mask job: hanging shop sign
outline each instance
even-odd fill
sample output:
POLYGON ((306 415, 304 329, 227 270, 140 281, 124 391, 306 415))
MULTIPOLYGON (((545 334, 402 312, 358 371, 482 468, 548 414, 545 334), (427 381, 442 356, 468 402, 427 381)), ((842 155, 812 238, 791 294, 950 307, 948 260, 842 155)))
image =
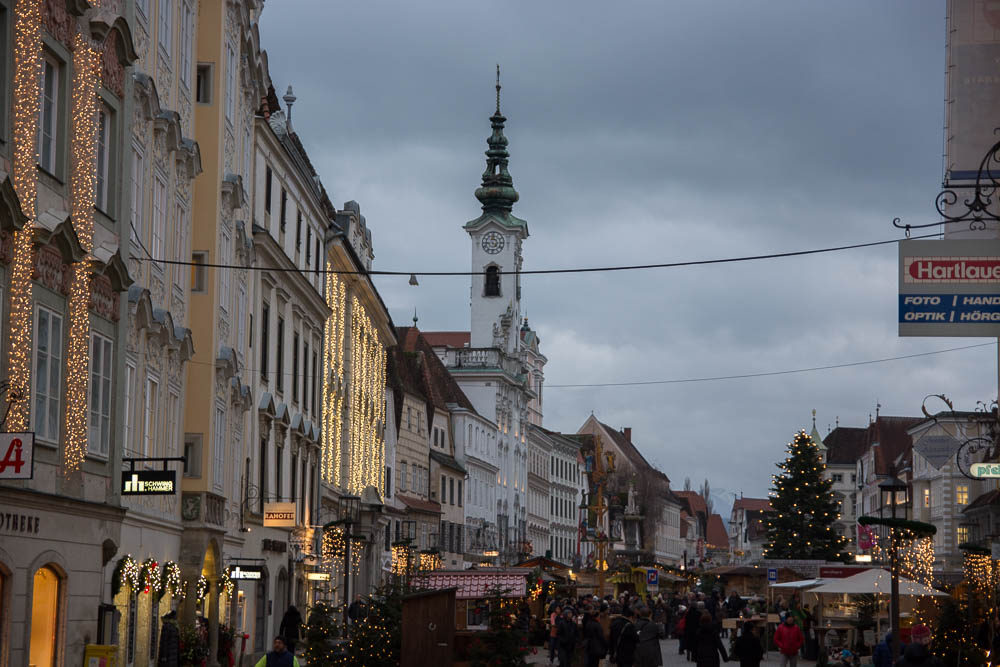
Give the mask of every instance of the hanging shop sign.
POLYGON ((229 573, 230 579, 235 580, 260 580, 263 576, 263 569, 261 566, 241 565, 235 565, 230 568, 229 573))
POLYGON ((121 495, 128 496, 169 495, 175 495, 177 490, 176 479, 176 471, 170 470, 134 470, 132 471, 123 471, 122 476, 121 495))
POLYGON ((306 575, 306 579, 312 581, 330 581, 330 573, 326 572, 307 572, 306 575))
POLYGON ((272 503, 265 503, 263 515, 263 526, 268 527, 295 527, 296 523, 296 504, 293 502, 274 502, 272 503))
POLYGON ((899 243, 899 271, 898 324, 900 336, 958 337, 1000 337, 1000 240, 977 239, 973 240, 910 240, 899 243))
POLYGON ((970 467, 970 476, 979 479, 989 479, 1000 478, 1000 463, 973 463, 970 467))
POLYGON ((34 433, 26 432, 24 433, 0 433, 0 479, 33 479, 34 449, 34 433))

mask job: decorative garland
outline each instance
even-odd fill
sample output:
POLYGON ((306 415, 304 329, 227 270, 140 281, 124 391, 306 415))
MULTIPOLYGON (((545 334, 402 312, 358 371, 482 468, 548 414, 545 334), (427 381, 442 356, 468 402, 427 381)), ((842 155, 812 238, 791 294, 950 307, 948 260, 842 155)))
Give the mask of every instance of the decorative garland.
POLYGON ((229 570, 227 569, 222 572, 219 582, 219 591, 224 593, 227 597, 232 597, 235 590, 235 585, 230 577, 229 570))
POLYGON ((141 570, 140 578, 143 589, 143 593, 148 594, 152 592, 159 594, 163 586, 161 572, 158 562, 151 557, 144 560, 141 570))
POLYGON ((926 537, 931 537, 936 534, 937 528, 932 524, 899 518, 881 518, 869 516, 862 516, 857 519, 859 524, 864 526, 875 525, 884 526, 888 528, 906 531, 912 534, 913 538, 926 537))
POLYGON ((968 542, 963 542, 957 546, 958 549, 968 554, 991 556, 992 552, 991 549, 983 547, 977 544, 968 542))
POLYGON ((196 596, 196 600, 200 601, 204 599, 208 591, 209 583, 207 579, 204 575, 200 575, 197 581, 196 596))
POLYGON ((120 559, 116 565, 112 578, 112 592, 115 597, 120 592, 123 586, 128 585, 132 593, 137 592, 141 581, 141 570, 139 565, 129 553, 120 559))
POLYGON ((168 561, 163 565, 162 584, 158 592, 159 600, 167 593, 170 593, 172 597, 182 600, 184 597, 184 585, 181 578, 181 571, 179 566, 173 561, 168 561))

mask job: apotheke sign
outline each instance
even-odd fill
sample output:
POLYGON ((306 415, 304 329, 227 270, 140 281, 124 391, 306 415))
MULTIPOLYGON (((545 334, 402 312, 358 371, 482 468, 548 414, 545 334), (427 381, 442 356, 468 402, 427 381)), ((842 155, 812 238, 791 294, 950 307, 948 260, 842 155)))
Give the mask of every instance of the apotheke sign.
POLYGON ((163 470, 161 471, 123 471, 121 493, 124 496, 151 495, 176 495, 176 471, 163 470))
POLYGON ((1000 336, 1000 240, 977 239, 973 240, 907 240, 899 243, 899 269, 898 324, 900 336, 947 336, 992 337, 1000 336))

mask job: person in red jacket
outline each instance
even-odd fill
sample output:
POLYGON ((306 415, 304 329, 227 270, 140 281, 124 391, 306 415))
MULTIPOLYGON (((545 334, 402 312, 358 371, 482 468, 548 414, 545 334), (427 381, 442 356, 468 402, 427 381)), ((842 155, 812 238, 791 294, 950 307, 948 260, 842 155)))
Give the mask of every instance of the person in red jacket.
POLYGON ((784 621, 776 630, 774 636, 774 642, 780 653, 780 667, 796 667, 798 653, 804 642, 804 637, 801 630, 795 623, 794 617, 790 614, 786 614, 784 621))

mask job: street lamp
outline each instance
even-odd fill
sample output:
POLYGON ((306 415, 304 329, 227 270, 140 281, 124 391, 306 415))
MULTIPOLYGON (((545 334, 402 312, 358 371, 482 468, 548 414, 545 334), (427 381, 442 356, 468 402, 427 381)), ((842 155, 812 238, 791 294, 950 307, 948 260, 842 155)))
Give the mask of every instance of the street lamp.
POLYGON ((899 620, 900 614, 899 603, 898 558, 898 533, 894 524, 897 517, 896 511, 897 505, 902 505, 903 520, 905 518, 906 508, 909 504, 908 497, 908 485, 893 474, 879 484, 881 500, 879 514, 884 521, 885 506, 889 507, 890 517, 893 521, 888 530, 889 542, 891 586, 890 591, 890 622, 892 635, 891 656, 894 665, 899 656, 899 641, 900 635, 899 620))
POLYGON ((344 555, 343 573, 344 577, 343 602, 344 625, 346 629, 348 622, 348 609, 350 602, 350 573, 352 538, 353 525, 360 521, 360 496, 342 496, 339 501, 336 523, 343 525, 344 555))

